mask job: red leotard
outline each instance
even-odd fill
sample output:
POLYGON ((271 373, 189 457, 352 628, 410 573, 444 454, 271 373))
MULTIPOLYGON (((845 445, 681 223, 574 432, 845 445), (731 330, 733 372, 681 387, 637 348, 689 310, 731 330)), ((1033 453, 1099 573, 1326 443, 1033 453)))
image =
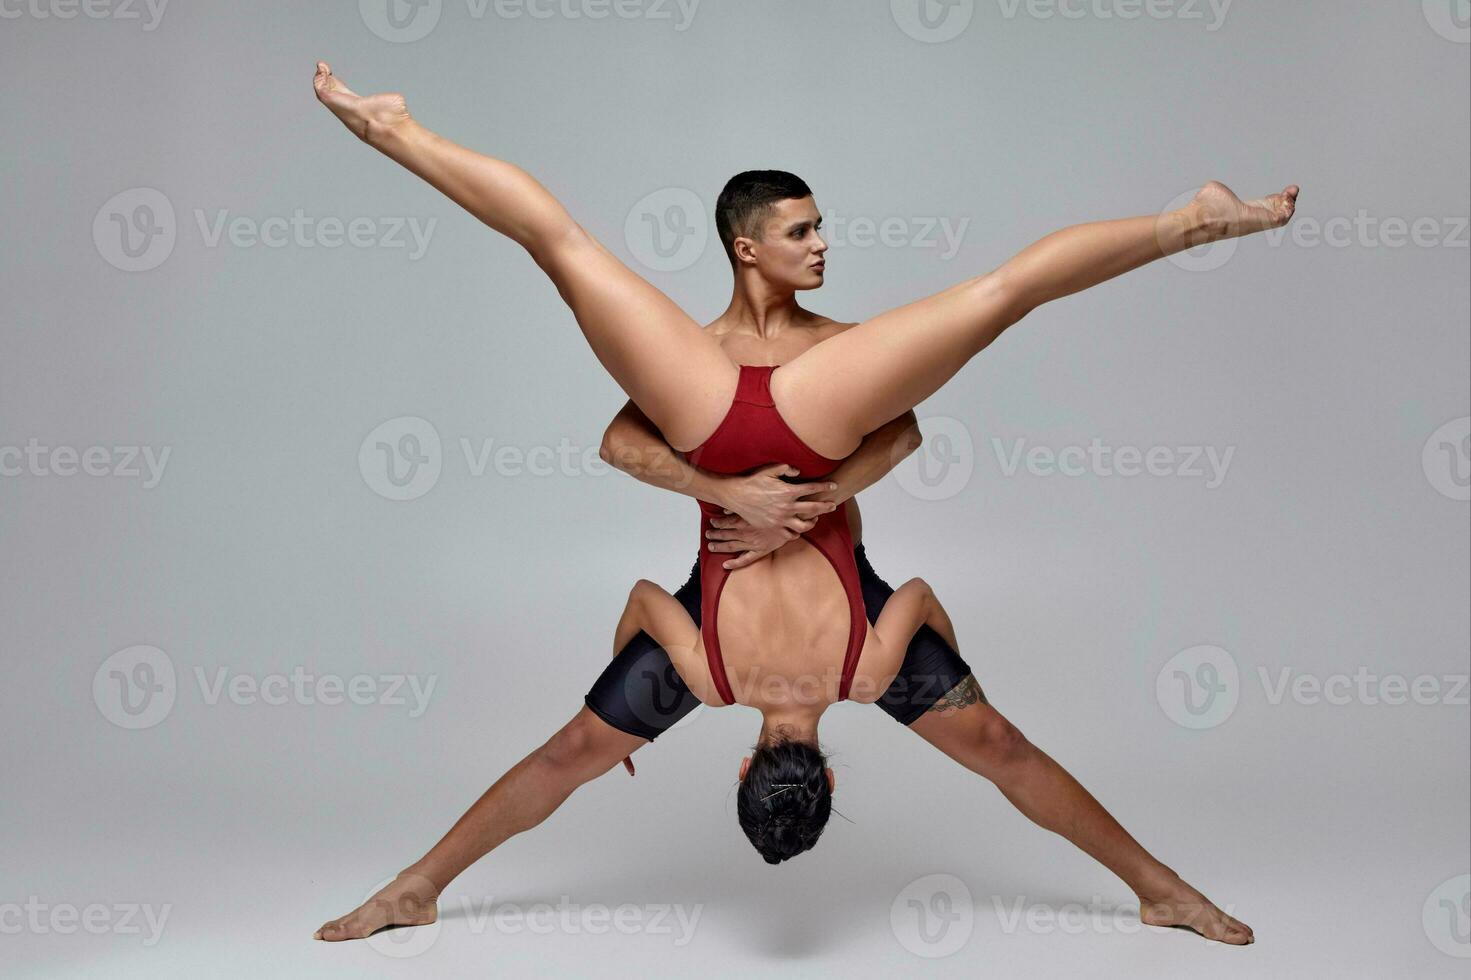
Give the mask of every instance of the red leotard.
MULTIPOLYGON (((683 455, 693 465, 721 474, 739 474, 770 463, 785 463, 797 469, 803 478, 827 476, 842 462, 815 453, 792 432, 776 408, 770 392, 770 380, 776 366, 740 365, 738 386, 731 407, 716 431, 699 447, 683 455)), ((867 615, 854 555, 845 502, 831 512, 818 517, 816 526, 802 537, 824 555, 836 571, 850 604, 850 633, 840 681, 839 700, 846 700, 867 633, 867 615)), ((720 696, 727 705, 734 702, 719 646, 717 616, 721 591, 729 573, 722 565, 732 554, 711 552, 706 534, 713 518, 724 516, 722 508, 701 500, 701 546, 699 557, 701 580, 702 630, 709 668, 720 696)))

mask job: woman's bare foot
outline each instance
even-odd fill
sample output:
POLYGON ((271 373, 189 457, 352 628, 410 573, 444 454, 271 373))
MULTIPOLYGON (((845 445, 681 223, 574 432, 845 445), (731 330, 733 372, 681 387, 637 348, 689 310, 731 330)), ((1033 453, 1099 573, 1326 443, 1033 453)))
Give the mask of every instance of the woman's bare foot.
POLYGON ((350 914, 327 923, 317 930, 312 938, 327 941, 339 941, 365 938, 388 926, 419 926, 431 924, 437 919, 437 891, 426 877, 406 872, 400 874, 350 914))
POLYGON ((1191 246, 1224 239, 1239 237, 1286 225, 1294 215, 1296 201, 1300 188, 1296 185, 1289 185, 1282 192, 1250 201, 1242 201, 1225 185, 1217 181, 1210 181, 1200 190, 1187 208, 1195 212, 1200 241, 1191 241, 1191 246))
POLYGON ((1144 893, 1139 894, 1141 921, 1146 925, 1187 928, 1207 939, 1234 945, 1246 945, 1254 942, 1254 934, 1250 927, 1219 909, 1202 894, 1171 872, 1170 879, 1144 893))
POLYGON ((410 117, 404 97, 398 93, 384 93, 366 97, 357 95, 333 74, 328 63, 318 61, 313 84, 318 99, 332 111, 353 133, 366 142, 373 144, 408 121, 410 117))

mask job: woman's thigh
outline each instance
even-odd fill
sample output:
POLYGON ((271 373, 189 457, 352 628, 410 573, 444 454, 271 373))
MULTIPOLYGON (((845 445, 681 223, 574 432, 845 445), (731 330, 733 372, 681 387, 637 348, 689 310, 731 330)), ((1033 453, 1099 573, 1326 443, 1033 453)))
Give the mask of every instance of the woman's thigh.
POLYGON ((992 274, 965 281, 928 297, 876 316, 803 352, 772 374, 771 391, 778 410, 796 434, 815 451, 830 458, 844 458, 857 448, 863 437, 922 402, 947 382, 975 355, 1022 315, 998 274, 992 274))
POLYGON ((727 412, 736 389, 739 370, 716 341, 666 295, 631 269, 579 226, 559 242, 539 250, 535 257, 568 304, 599 362, 676 449, 694 449, 717 428, 727 412))

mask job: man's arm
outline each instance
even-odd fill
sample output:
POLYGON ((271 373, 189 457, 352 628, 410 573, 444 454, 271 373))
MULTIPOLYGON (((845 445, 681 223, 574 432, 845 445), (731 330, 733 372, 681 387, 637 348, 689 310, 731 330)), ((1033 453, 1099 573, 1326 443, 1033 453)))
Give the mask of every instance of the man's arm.
POLYGON ((630 401, 615 417, 605 433, 599 455, 605 462, 645 483, 701 499, 721 507, 733 516, 716 522, 710 549, 717 552, 743 553, 723 566, 731 571, 746 566, 813 527, 817 518, 876 482, 923 442, 914 413, 908 411, 871 434, 824 482, 791 485, 780 479, 782 475, 797 476, 795 469, 776 463, 744 477, 713 474, 688 464, 670 447, 654 424, 630 401))
POLYGON ((828 476, 828 480, 837 485, 835 489, 814 494, 808 499, 842 503, 880 480, 923 443, 916 415, 910 410, 866 436, 860 446, 828 476))
POLYGON ((674 451, 651 421, 629 400, 610 423, 604 434, 600 448, 600 457, 604 462, 642 482, 726 507, 723 491, 724 477, 691 466, 674 451))
POLYGON ((743 476, 716 474, 691 465, 670 447, 660 431, 630 400, 607 427, 600 449, 600 457, 610 465, 646 483, 712 503, 733 514, 738 514, 759 532, 784 529, 799 533, 810 529, 817 517, 836 509, 836 502, 805 500, 813 494, 835 488, 836 484, 821 483, 793 484, 779 479, 782 475, 796 476, 795 468, 775 463, 743 476))

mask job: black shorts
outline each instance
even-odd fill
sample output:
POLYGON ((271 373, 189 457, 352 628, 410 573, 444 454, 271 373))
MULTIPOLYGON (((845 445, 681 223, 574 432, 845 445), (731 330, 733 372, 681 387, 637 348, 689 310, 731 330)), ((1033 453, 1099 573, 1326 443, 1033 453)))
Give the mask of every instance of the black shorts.
MULTIPOLYGON (((664 650, 647 633, 640 631, 610 662, 584 698, 586 705, 608 724, 631 735, 653 740, 699 706, 699 699, 691 693, 664 650)), ((961 656, 928 625, 921 625, 910 644, 899 672, 877 704, 900 724, 909 725, 972 672, 961 656)), ((894 590, 876 574, 868 560, 863 545, 857 545, 854 553, 869 622, 875 621, 894 590)), ((687 580, 674 595, 698 626, 701 620, 701 591, 698 561, 687 580)))

